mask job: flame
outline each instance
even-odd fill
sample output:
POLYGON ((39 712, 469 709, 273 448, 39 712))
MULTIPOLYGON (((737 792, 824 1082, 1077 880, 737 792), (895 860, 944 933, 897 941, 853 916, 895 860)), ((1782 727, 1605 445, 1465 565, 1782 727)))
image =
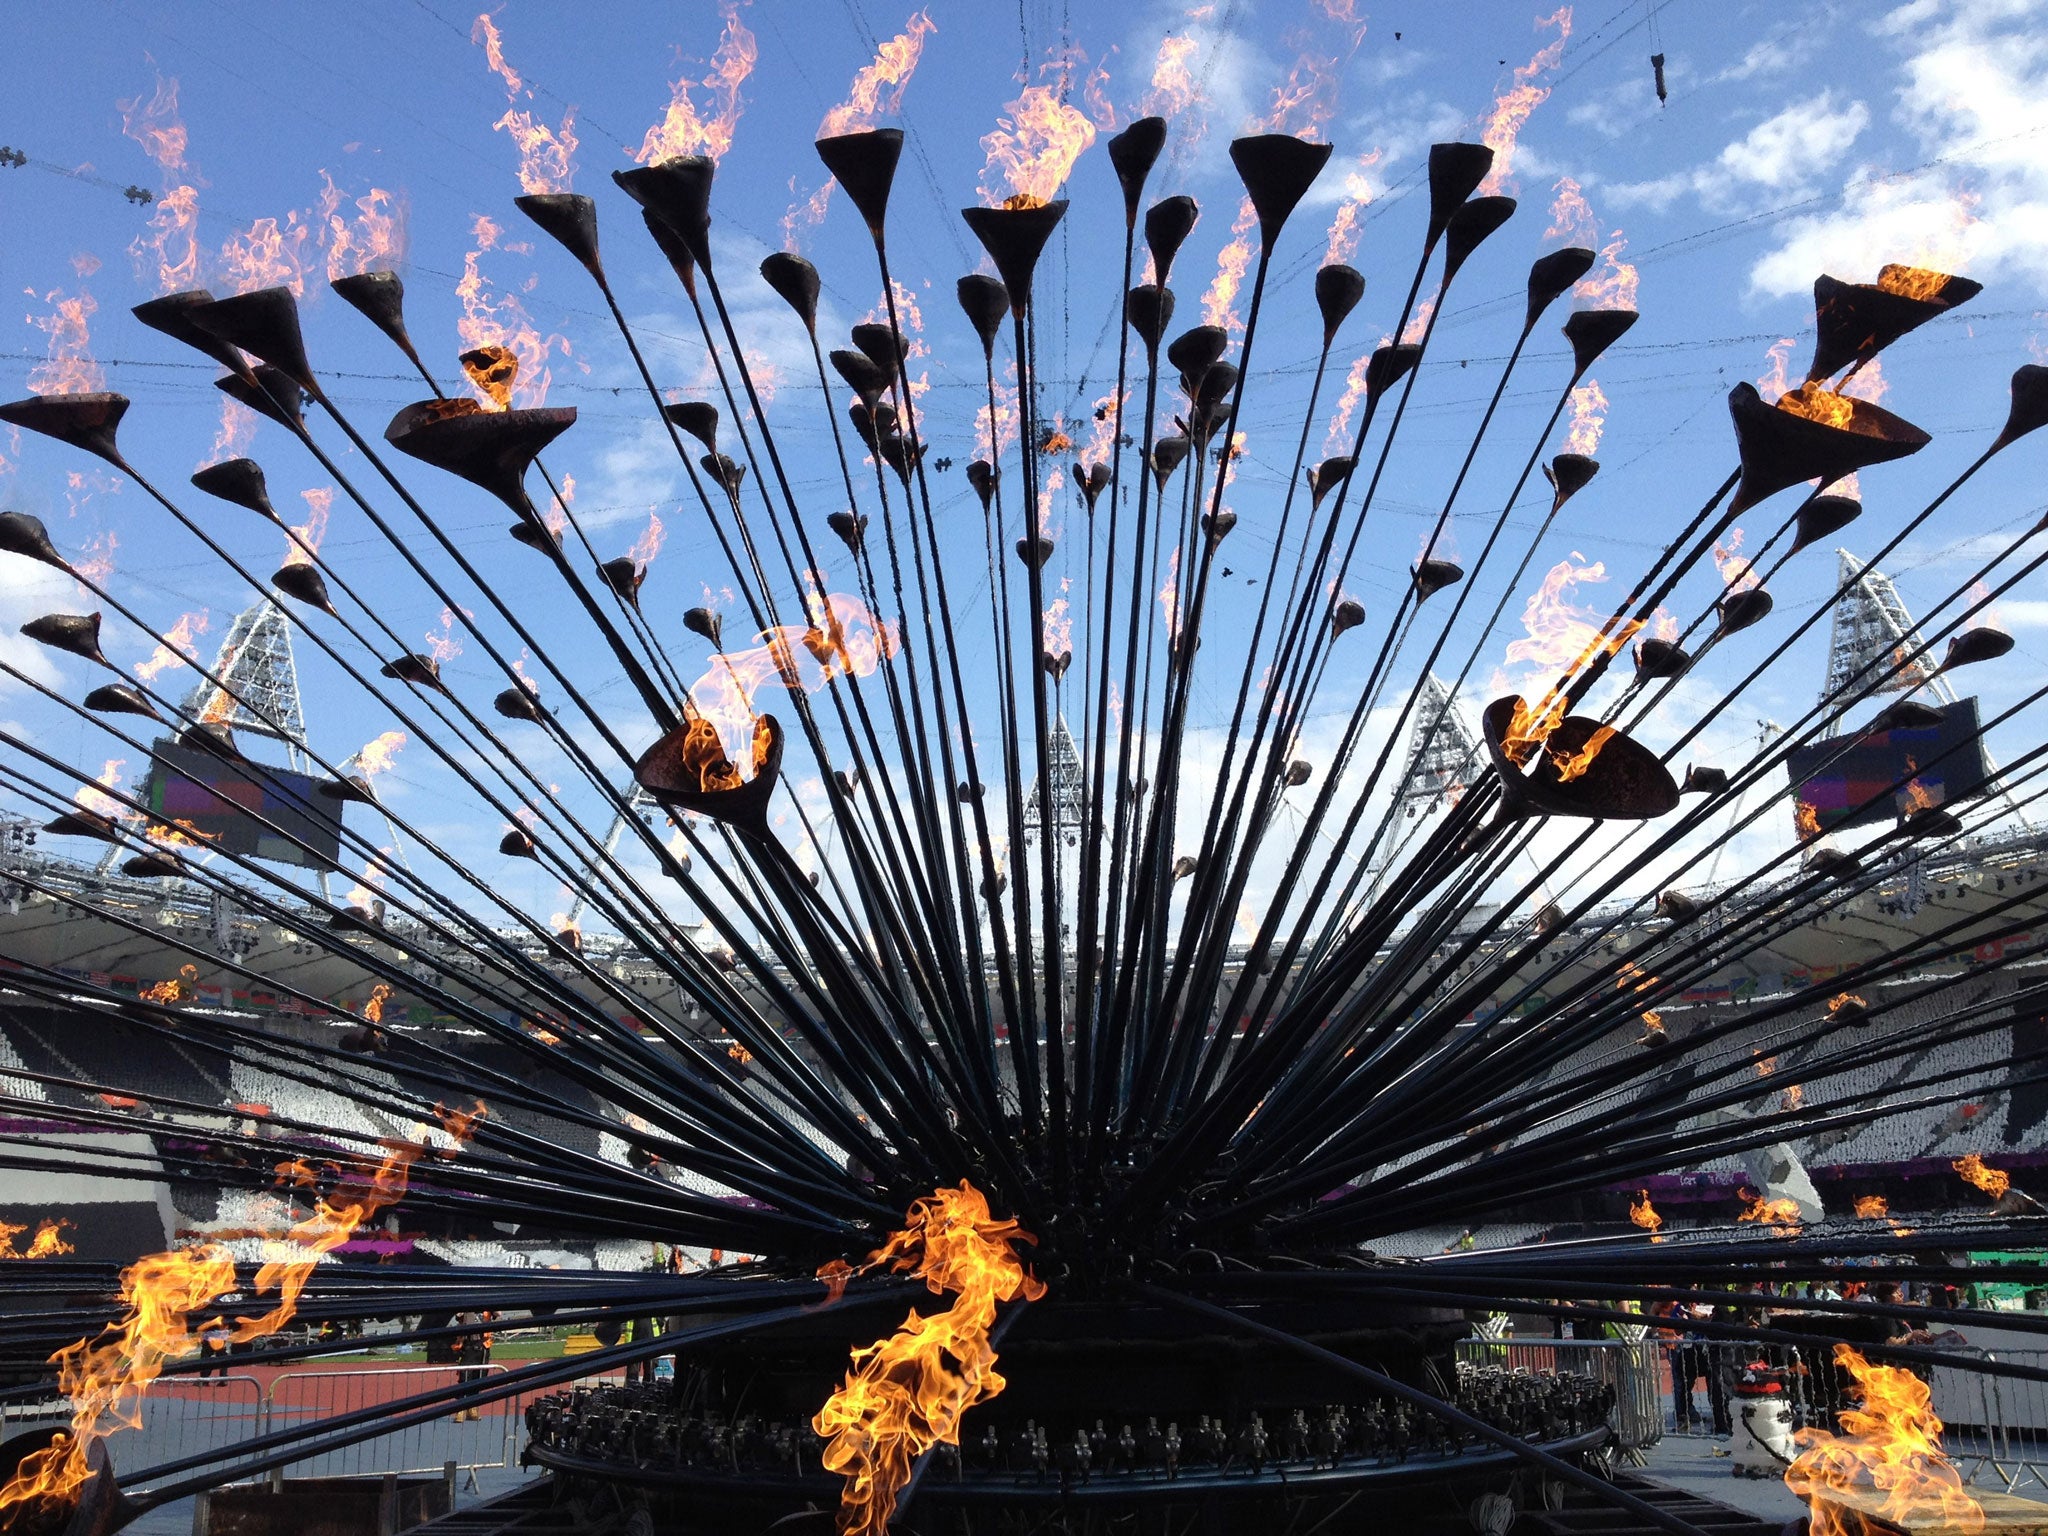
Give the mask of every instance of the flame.
POLYGON ((31 393, 57 394, 99 391, 104 388, 104 376, 90 352, 89 321, 99 305, 83 288, 74 296, 67 297, 60 288, 41 295, 41 302, 49 306, 48 315, 27 317, 29 324, 43 331, 47 338, 45 360, 30 370, 26 382, 31 393))
POLYGON ((362 1014, 366 1021, 373 1025, 381 1024, 385 1004, 392 994, 392 988, 388 983, 379 982, 374 987, 372 993, 362 1006, 362 1014))
POLYGON ((255 413, 235 399, 224 394, 220 401, 220 421, 206 464, 218 463, 226 459, 244 455, 252 441, 258 419, 255 413))
POLYGON ((518 94, 524 87, 523 80, 504 56, 501 35, 490 12, 478 15, 472 28, 471 42, 485 48, 488 68, 503 79, 508 95, 518 94))
MULTIPOLYGON (((1821 836, 1823 831, 1819 819, 1817 807, 1809 802, 1799 801, 1794 803, 1795 832, 1800 841, 1810 841, 1821 836)), ((1840 1004, 1840 998, 1830 1002, 1830 1012, 1834 1011, 1840 1004)))
POLYGON ((1630 1207, 1630 1220, 1637 1227, 1654 1233, 1663 1226, 1663 1218, 1653 1207, 1647 1190, 1639 1190, 1630 1207))
POLYGON ((153 204, 146 233, 138 235, 128 248, 139 270, 154 261, 156 291, 166 293, 193 288, 201 284, 201 256, 197 233, 198 215, 198 192, 190 185, 178 185, 159 194, 153 204))
POLYGON ((1535 85, 1536 79, 1556 67, 1572 28, 1572 8, 1564 5, 1548 17, 1537 17, 1536 29, 1556 28, 1558 35, 1552 42, 1537 51, 1527 64, 1513 70, 1514 84, 1496 99, 1481 140, 1496 152, 1491 169, 1478 191, 1482 195, 1498 194, 1507 183, 1519 133, 1532 114, 1547 98, 1552 87, 1535 85))
POLYGON ((1804 1090, 1802 1085, 1796 1084, 1789 1084, 1781 1092, 1783 1107, 1788 1110, 1798 1109, 1803 1103, 1804 1090))
POLYGON ((568 523, 568 509, 573 503, 576 487, 573 475, 565 473, 562 477, 559 491, 551 495, 549 506, 543 517, 544 523, 550 534, 558 540, 568 523))
POLYGON ((919 10, 907 18, 904 31, 878 46, 874 60, 855 74, 846 100, 826 113, 814 137, 832 137, 872 129, 880 117, 898 113, 907 86, 918 65, 926 37, 938 30, 926 10, 919 10))
POLYGON ((96 780, 82 785, 73 799, 85 811, 119 821, 129 814, 127 807, 118 800, 103 792, 119 782, 126 759, 110 759, 105 761, 102 771, 96 780))
POLYGON ((296 296, 303 296, 309 243, 315 243, 315 227, 296 210, 287 214, 282 225, 274 216, 255 219, 247 230, 229 237, 219 250, 216 280, 239 294, 274 286, 285 286, 296 296))
POLYGON ((713 655, 704 674, 692 685, 685 715, 692 723, 684 758, 704 774, 705 789, 734 788, 741 780, 732 763, 751 747, 757 772, 767 743, 752 697, 767 686, 813 694, 837 676, 867 677, 902 647, 898 627, 875 616, 858 597, 842 593, 824 593, 814 587, 807 597, 812 624, 778 626, 759 634, 756 648, 713 655))
POLYGON ((1754 588, 1760 584, 1760 579, 1755 573, 1752 562, 1739 554, 1744 539, 1743 530, 1738 527, 1730 529, 1725 546, 1718 539, 1713 546, 1712 555, 1726 590, 1726 594, 1731 596, 1754 588))
POLYGON ((1906 768, 1909 778, 1901 794, 1899 805, 1900 813, 1907 816, 1935 808, 1940 802, 1917 776, 1917 762, 1910 753, 1906 758, 1906 768))
MULTIPOLYGON (((1274 88, 1268 114, 1250 124, 1251 131, 1313 137, 1335 112, 1337 86, 1341 71, 1339 58, 1312 50, 1301 33, 1289 33, 1282 38, 1283 46, 1294 46, 1300 50, 1285 80, 1274 88)), ((1359 39, 1354 37, 1353 48, 1359 39)))
POLYGON ((1374 183, 1365 173, 1381 160, 1382 150, 1375 148, 1361 155, 1353 168, 1346 172, 1343 185, 1344 195, 1330 229, 1324 260, 1325 264, 1348 263, 1356 250, 1362 231, 1360 220, 1375 193, 1374 183))
MULTIPOLYGON (((505 409, 509 405, 536 407, 544 404, 551 381, 548 360, 557 347, 567 356, 570 343, 557 333, 542 337, 515 296, 508 293, 494 297, 490 282, 482 276, 479 264, 482 253, 499 247, 501 229, 492 219, 477 215, 472 228, 477 248, 465 254, 463 275, 455 290, 464 307, 456 328, 464 350, 497 349, 483 372, 493 380, 506 365, 499 352, 510 352, 511 358, 502 393, 488 383, 476 384, 490 409, 505 409)), ((506 245, 507 251, 525 248, 506 245)))
POLYGON ((1854 994, 1844 993, 1833 996, 1826 1005, 1831 1016, 1840 1012, 1843 1008, 1853 1006, 1860 1008, 1866 1006, 1864 999, 1854 994))
MULTIPOLYGON (((86 1480, 90 1445, 118 1427, 141 1427, 141 1396, 170 1361, 195 1352, 205 1337, 243 1344, 276 1333, 294 1317, 299 1297, 323 1257, 349 1239, 364 1221, 405 1195, 410 1165, 427 1150, 424 1141, 385 1140, 385 1155, 375 1170, 353 1169, 329 1196, 315 1198, 313 1214, 289 1228, 285 1250, 259 1268, 252 1290, 277 1293, 277 1304, 262 1317, 194 1322, 194 1315, 238 1284, 234 1261, 227 1248, 214 1244, 147 1256, 121 1273, 123 1317, 95 1338, 82 1338, 50 1358, 59 1367, 58 1388, 74 1404, 70 1428, 50 1446, 23 1459, 13 1479, 0 1490, 0 1518, 25 1507, 29 1525, 67 1507, 86 1480)), ((446 1129, 461 1140, 473 1122, 436 1107, 446 1129)), ((280 1164, 281 1180, 310 1174, 303 1164, 280 1164)))
POLYGON ((300 493, 310 508, 306 524, 293 526, 284 562, 285 566, 311 564, 324 539, 334 495, 332 488, 311 488, 300 493))
POLYGON ((1158 593, 1157 598, 1170 642, 1178 638, 1178 578, 1179 550, 1175 549, 1169 553, 1166 577, 1158 593))
POLYGON ((1547 740, 1549 732, 1545 733, 1547 750, 1560 782, 1569 782, 1585 774, 1607 742, 1618 733, 1614 727, 1604 724, 1595 729, 1583 747, 1575 753, 1563 753, 1547 740))
MULTIPOLYGON (((444 606, 439 616, 438 627, 426 633, 427 654, 437 663, 443 666, 462 655, 462 644, 456 637, 456 615, 453 609, 444 606)), ((471 617, 469 611, 464 609, 464 617, 471 617)))
POLYGON ((1789 374, 1791 353, 1796 343, 1792 337, 1781 337, 1767 350, 1766 371, 1756 379, 1756 386, 1761 396, 1767 399, 1776 400, 1792 387, 1789 374))
POLYGON ((998 381, 993 392, 993 408, 987 402, 977 408, 975 419, 975 450, 978 456, 995 464, 1004 452, 1018 442, 1020 427, 1018 392, 1014 382, 1014 363, 1008 365, 1011 382, 998 381))
POLYGON ((1015 209, 1040 207, 1054 199, 1078 157, 1094 142, 1096 127, 1083 112, 1065 101, 1074 61, 1072 55, 1058 52, 1039 71, 1054 78, 1052 85, 1026 85, 1016 99, 1008 103, 997 127, 980 140, 987 159, 978 185, 986 204, 1015 209))
POLYGON ((1984 1513, 1941 1448, 1942 1420, 1933 1412, 1930 1386, 1906 1368, 1872 1364, 1850 1344, 1835 1345, 1836 1365, 1853 1377, 1861 1398, 1860 1407, 1841 1410, 1842 1436, 1814 1426, 1794 1431, 1800 1453, 1784 1473, 1786 1485, 1809 1503, 1811 1536, 1863 1536, 1879 1528, 1867 1515, 1877 1515, 1885 1529, 1909 1530, 1939 1528, 1974 1533, 1984 1529, 1984 1513))
MULTIPOLYGON (((520 154, 519 177, 524 193, 535 195, 570 191, 573 183, 574 153, 579 142, 573 131, 575 108, 568 107, 558 128, 552 130, 529 111, 510 106, 493 127, 509 134, 520 154)), ((502 37, 489 13, 479 15, 472 27, 471 42, 485 48, 487 67, 504 81, 509 102, 524 94, 530 100, 533 94, 504 55, 502 37)))
POLYGON ((1066 595, 1071 586, 1071 578, 1061 580, 1061 595, 1048 605, 1043 614, 1044 654, 1051 658, 1071 650, 1072 636, 1072 624, 1069 601, 1066 595))
POLYGON ((1436 299, 1423 299, 1414 309, 1400 337, 1401 343, 1414 345, 1422 342, 1435 312, 1436 299))
MULTIPOLYGON (((1020 1262, 1013 1245, 1036 1241, 1013 1220, 997 1221, 990 1214, 986 1197, 963 1179, 957 1189, 940 1188, 911 1205, 904 1228, 870 1254, 862 1272, 884 1265, 923 1280, 934 1294, 959 1293, 949 1310, 926 1318, 913 1309, 893 1336, 853 1349, 849 1373, 811 1422, 815 1432, 826 1440, 824 1466, 846 1478, 839 1525, 844 1536, 883 1536, 916 1458, 935 1443, 958 1444, 961 1418, 968 1409, 999 1394, 1005 1387, 989 1337, 999 1302, 1042 1297, 1046 1288, 1020 1262)), ((842 1286, 846 1277, 843 1262, 826 1278, 842 1286)))
POLYGON ((1833 392, 1816 383, 1807 383, 1780 396, 1775 403, 1778 409, 1840 429, 1857 430, 1851 395, 1833 392))
POLYGON ((739 1065, 746 1065, 754 1059, 752 1052, 741 1043, 734 1041, 728 1048, 727 1053, 728 1057, 739 1065))
POLYGON ((1785 1228, 1798 1228, 1803 1222, 1796 1202, 1788 1198, 1766 1200, 1754 1190, 1743 1188, 1737 1194, 1746 1204, 1737 1221, 1769 1224, 1781 1235, 1787 1235, 1785 1228))
POLYGON ((1755 1063, 1756 1071, 1758 1078, 1767 1078, 1775 1073, 1777 1064, 1775 1056, 1760 1058, 1755 1063))
POLYGON ((1601 247, 1598 267, 1578 284, 1573 291, 1575 302, 1591 307, 1629 309, 1636 308, 1640 275, 1634 265, 1620 260, 1621 252, 1626 249, 1627 241, 1619 230, 1611 233, 1607 244, 1601 247))
POLYGON ((1882 371, 1882 359, 1874 356, 1843 381, 1840 394, 1855 399, 1861 399, 1874 404, 1881 403, 1888 391, 1889 383, 1882 371))
POLYGON ((26 1250, 16 1250, 13 1239, 27 1230, 26 1226, 0 1222, 0 1262, 57 1257, 75 1252, 75 1246, 63 1239, 62 1231, 75 1229, 75 1223, 64 1219, 44 1218, 39 1221, 36 1233, 26 1250))
POLYGON ((115 103, 122 116, 122 133, 138 143, 165 174, 184 169, 189 135, 178 115, 179 80, 175 77, 167 78, 158 75, 153 93, 146 102, 140 95, 133 99, 115 103))
POLYGON ((1179 36, 1169 35, 1162 39, 1156 58, 1149 89, 1141 101, 1139 110, 1142 115, 1156 115, 1172 119, 1184 112, 1202 97, 1190 65, 1200 46, 1198 38, 1184 33, 1179 36))
POLYGON ((140 997, 142 1001, 153 1003, 175 1003, 188 1000, 196 994, 198 970, 195 964, 188 963, 181 966, 179 976, 153 985, 141 992, 140 997))
MULTIPOLYGON (((1579 609, 1567 600, 1567 593, 1579 583, 1606 580, 1604 563, 1573 565, 1576 555, 1553 566, 1538 592, 1526 602, 1523 619, 1526 636, 1508 644, 1506 662, 1529 664, 1541 677, 1569 676, 1598 656, 1614 654, 1631 641, 1644 624, 1641 620, 1626 620, 1605 631, 1590 610, 1579 609)), ((1516 706, 1502 748, 1518 766, 1525 765, 1534 751, 1562 721, 1567 703, 1562 693, 1555 690, 1532 705, 1525 699, 1516 706)))
POLYGON ((104 588, 114 571, 114 552, 119 542, 118 536, 111 530, 102 530, 88 539, 80 555, 69 560, 72 569, 81 582, 104 588))
POLYGON ((1257 213, 1249 196, 1242 198, 1232 225, 1232 237, 1219 254, 1216 274, 1202 300, 1204 323, 1242 333, 1244 322, 1231 306, 1254 254, 1248 235, 1257 225, 1257 213))
POLYGON ((1876 285, 1881 291, 1919 300, 1935 299, 1950 280, 1950 274, 1915 266, 1891 264, 1881 269, 1876 285))
POLYGON ((205 609, 182 614, 147 660, 133 670, 138 679, 152 680, 167 669, 196 659, 197 651, 193 636, 206 632, 209 624, 209 612, 205 609))
MULTIPOLYGON (((343 907, 371 910, 379 899, 378 890, 386 876, 386 867, 381 859, 373 857, 365 863, 361 881, 353 885, 343 898, 343 907)), ((380 849, 380 853, 389 851, 380 849)))
POLYGON ((1350 422, 1358 404, 1366 396, 1371 356, 1367 353, 1358 357, 1351 366, 1326 436, 1324 451, 1326 457, 1342 453, 1350 438, 1350 422))
POLYGON ((743 108, 739 90, 754 68, 759 51, 753 34, 740 22, 738 5, 729 0, 722 6, 725 22, 720 42, 709 62, 709 72, 696 82, 685 75, 672 83, 672 99, 663 120, 649 129, 635 157, 639 164, 649 164, 675 157, 700 154, 720 158, 730 149, 736 124, 743 108), (699 84, 706 90, 711 109, 709 117, 700 116, 690 89, 699 84))
POLYGON ((361 747, 355 755, 355 763, 364 778, 369 779, 392 768, 397 754, 407 743, 408 738, 403 731, 387 730, 361 747))
POLYGON ((1979 1154, 1972 1152, 1952 1162, 1952 1168, 1967 1182, 1991 1196, 1994 1200, 2004 1196, 2011 1186, 2010 1176, 2006 1172, 1987 1166, 1979 1154))
POLYGON ((356 216, 351 220, 340 213, 340 197, 331 181, 324 202, 328 224, 328 281, 365 272, 392 268, 406 252, 406 208, 378 185, 356 199, 356 216))
POLYGON ((1603 432, 1609 400, 1596 380, 1589 378, 1585 383, 1573 388, 1570 393, 1570 421, 1564 451, 1591 456, 1597 451, 1603 432))
POLYGON ((1555 196, 1550 211, 1550 224, 1545 233, 1546 240, 1559 240, 1564 243, 1585 246, 1593 245, 1598 237, 1598 224, 1590 206, 1583 196, 1580 182, 1568 176, 1562 176, 1554 185, 1555 196))
POLYGON ((151 820, 144 828, 145 836, 163 848, 204 848, 216 842, 226 834, 222 832, 205 832, 189 820, 181 818, 151 820))
POLYGON ((634 563, 637 570, 643 574, 663 546, 665 535, 664 524, 655 511, 650 509, 647 526, 638 537, 629 551, 629 557, 634 563))
POLYGON ((1854 1214, 1858 1219, 1880 1219, 1888 1216, 1888 1200, 1882 1195, 1871 1194, 1856 1197, 1854 1204, 1854 1214))

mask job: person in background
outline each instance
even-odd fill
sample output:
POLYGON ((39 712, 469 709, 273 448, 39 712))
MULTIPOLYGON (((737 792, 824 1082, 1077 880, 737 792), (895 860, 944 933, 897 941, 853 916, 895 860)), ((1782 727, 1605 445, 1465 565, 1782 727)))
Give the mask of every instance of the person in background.
MULTIPOLYGON (((466 1311, 455 1315, 455 1325, 471 1329, 459 1340, 457 1381, 467 1383, 479 1381, 485 1376, 490 1354, 491 1335, 480 1326, 490 1319, 491 1314, 466 1311)), ((474 1422, 482 1417, 480 1410, 471 1405, 458 1411, 453 1417, 455 1422, 474 1422)))

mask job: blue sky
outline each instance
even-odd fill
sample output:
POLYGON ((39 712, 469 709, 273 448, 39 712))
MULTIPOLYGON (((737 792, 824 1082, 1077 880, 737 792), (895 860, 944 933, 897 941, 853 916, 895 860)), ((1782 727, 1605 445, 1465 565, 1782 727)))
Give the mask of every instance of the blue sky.
MULTIPOLYGON (((1811 350, 1813 276, 1869 281, 1886 260, 1923 261, 1985 282, 1977 303, 1885 354, 1886 404, 1936 435, 1919 459, 1865 477, 1866 515, 1841 542, 1874 548, 1996 433, 2011 369, 2048 348, 2048 30, 2031 4, 1796 5, 1591 0, 1576 6, 1501 186, 1523 204, 1452 290, 1349 590, 1377 617, 1392 608, 1509 347, 1528 261, 1548 247, 1560 177, 1581 187, 1598 239, 1640 270, 1641 323, 1595 372, 1608 400, 1599 479, 1540 548, 1530 577, 1577 550, 1626 585, 1734 463, 1723 398, 1787 336, 1796 374, 1811 350), (1651 51, 1667 56, 1668 105, 1652 94, 1651 51)), ((665 387, 701 392, 705 358, 686 305, 608 172, 627 166, 680 79, 700 81, 728 23, 716 4, 565 6, 512 0, 494 12, 516 93, 471 40, 474 13, 442 0, 382 0, 318 7, 80 2, 11 17, 0 136, 31 163, 0 170, 0 280, 15 298, 0 353, 0 388, 17 397, 45 355, 52 295, 91 294, 90 349, 109 386, 133 397, 126 451, 174 492, 211 451, 221 417, 209 367, 125 314, 159 289, 157 258, 133 253, 162 205, 137 206, 122 189, 196 188, 202 277, 227 292, 222 249, 259 219, 309 219, 329 178, 347 212, 374 187, 402 206, 411 328, 432 368, 452 380, 464 258, 551 338, 549 403, 576 405, 583 420, 548 456, 602 554, 624 553, 657 514, 667 531, 643 598, 687 675, 706 652, 676 616, 729 584, 588 278, 513 211, 518 155, 496 123, 509 107, 576 134, 574 188, 598 199, 608 268, 665 387), (122 128, 173 83, 187 144, 173 175, 122 128), (479 215, 504 231, 480 251, 479 215)), ((1166 38, 1188 39, 1205 99, 1181 109, 1151 195, 1190 192, 1204 215, 1173 273, 1184 322, 1193 323, 1239 200, 1224 145, 1272 106, 1303 51, 1339 61, 1287 123, 1335 142, 1332 165, 1283 237, 1254 362, 1233 557, 1262 564, 1316 355, 1311 279, 1345 197, 1368 192, 1355 253, 1368 296, 1339 341, 1321 417, 1351 361, 1393 326, 1421 235, 1420 167, 1430 141, 1480 134, 1499 95, 1563 29, 1546 5, 1358 5, 1361 29, 1301 0, 1167 7, 937 4, 920 63, 893 117, 913 138, 892 206, 891 255, 925 317, 932 454, 967 460, 980 384, 978 351, 950 293, 978 256, 955 210, 977 200, 985 134, 1060 50, 1127 122, 1146 96, 1166 38)), ((758 49, 713 198, 719 258, 747 344, 778 378, 771 418, 800 494, 823 515, 843 499, 800 329, 750 271, 824 177, 809 140, 907 10, 862 0, 756 1, 738 14, 758 49)), ((162 625, 205 609, 207 654, 250 595, 139 496, 50 442, 0 440, 0 502, 41 515, 67 553, 113 533, 114 588, 162 625)), ((1047 255, 1038 292, 1045 405, 1080 425, 1113 381, 1119 223, 1114 182, 1099 140, 1074 166, 1066 230, 1047 255)), ((507 517, 479 494, 424 470, 409 477, 507 598, 568 649, 628 740, 648 735, 640 708, 567 614, 541 563, 502 536, 507 517)), ((1933 602, 1958 581, 1968 555, 2040 518, 2039 444, 2025 444, 1890 562, 1910 606, 1933 602)), ((419 393, 395 352, 324 289, 325 257, 309 248, 305 322, 314 363, 366 434, 419 393)), ((1526 355, 1452 525, 1462 549, 1478 546, 1565 377, 1561 305, 1526 355)), ((493 853, 500 826, 462 814, 425 752, 409 750, 387 784, 394 803, 478 858, 511 897, 546 913, 554 883, 493 853)), ((872 254, 844 198, 795 238, 824 274, 827 346, 877 302, 872 254)), ((353 509, 337 502, 325 553, 385 601, 393 627, 425 637, 439 614, 353 509)), ((98 678, 11 635, 24 617, 78 604, 75 588, 0 561, 0 655, 77 697, 98 678)), ((336 759, 391 724, 373 701, 303 656, 314 743, 336 759)), ((1708 741, 1731 756, 1756 721, 1808 708, 1821 680, 1824 625, 1708 741)), ((8 684, 0 712, 82 765, 114 755, 95 731, 8 684)), ((947 555, 986 624, 978 514, 957 466, 933 482, 962 540, 947 555)), ((2048 594, 2003 604, 2021 650, 1979 685, 1992 704, 2042 663, 2048 594)), ((265 465, 281 509, 328 484, 282 432, 264 426, 244 450, 265 465)), ((278 532, 188 491, 182 501, 261 570, 285 552, 278 532)), ((1819 549, 1774 582, 1780 623, 1805 616, 1833 580, 1833 557, 1819 549)), ((474 649, 449 664, 450 683, 481 702, 503 682, 474 649)), ((1247 618, 1255 591, 1219 591, 1211 635, 1247 618)), ((1672 731, 1715 690, 1701 677, 1672 701, 1672 731)), ((108 654, 130 666, 151 647, 116 624, 108 654)), ((1199 727, 1229 707, 1230 678, 1198 696, 1199 727)), ((1685 620, 1713 600, 1711 572, 1680 593, 1685 620)), ((1774 636, 1758 632, 1720 659, 1729 677, 1774 636)), ((1327 684, 1332 711, 1353 702, 1341 664, 1327 684)), ((1483 676, 1519 627, 1485 639, 1483 676)), ((1081 578, 1073 539, 1051 574, 1081 578)), ((1754 542, 1790 509, 1759 510, 1754 542)), ((1510 527, 1533 527, 1534 493, 1510 527)))

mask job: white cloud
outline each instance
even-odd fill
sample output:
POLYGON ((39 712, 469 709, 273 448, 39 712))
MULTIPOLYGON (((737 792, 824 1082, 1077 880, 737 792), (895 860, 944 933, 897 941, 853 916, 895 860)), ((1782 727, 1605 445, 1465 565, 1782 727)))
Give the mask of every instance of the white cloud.
POLYGON ((1727 212, 1794 199, 1817 190, 1819 177, 1840 163, 1870 123, 1869 108, 1860 100, 1838 101, 1834 91, 1827 91, 1792 105, 1751 129, 1744 137, 1726 146, 1712 162, 1652 181, 1612 186, 1608 193, 1617 204, 1643 204, 1660 211, 1688 192, 1710 211, 1727 212))
POLYGON ((1888 14, 1876 28, 1902 51, 1901 79, 1892 116, 1911 136, 1914 148, 1897 157, 1906 169, 1858 166, 1846 181, 1839 210, 1790 221, 1751 274, 1753 288, 1774 296, 1803 290, 1820 270, 1868 279, 1888 260, 1966 271, 1981 280, 2007 275, 2048 291, 2048 162, 2042 158, 2048 127, 2048 41, 2037 0, 1917 0, 1888 14))

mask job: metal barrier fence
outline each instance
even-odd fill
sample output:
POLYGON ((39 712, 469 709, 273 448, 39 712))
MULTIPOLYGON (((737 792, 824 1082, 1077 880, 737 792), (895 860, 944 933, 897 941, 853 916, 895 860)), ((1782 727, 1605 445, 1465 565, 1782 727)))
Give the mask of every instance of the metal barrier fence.
MULTIPOLYGON (((238 1373, 214 1377, 178 1377, 153 1384, 138 1406, 138 1425, 121 1432, 123 1465, 142 1465, 130 1447, 145 1451, 150 1465, 220 1450, 261 1434, 267 1425, 264 1385, 256 1376, 238 1373)), ((0 1437, 68 1422, 71 1409, 67 1400, 56 1398, 36 1402, 0 1404, 0 1437)))
POLYGON ((1647 1450, 1665 1434, 1662 1388, 1662 1364, 1656 1341, 1495 1339, 1475 1338, 1459 1342, 1458 1356, 1461 1361, 1535 1373, 1562 1372, 1588 1376, 1614 1388, 1615 1406, 1609 1421, 1624 1460, 1640 1466, 1647 1450))
MULTIPOLYGON (((275 1477, 348 1476, 390 1473, 404 1475, 438 1472, 452 1461, 460 1471, 513 1465, 523 1433, 525 1399, 523 1394, 470 1409, 463 1418, 447 1417, 417 1424, 319 1456, 288 1464, 275 1477)), ((287 1371, 274 1378, 265 1396, 265 1432, 319 1423, 330 1418, 466 1380, 505 1374, 505 1365, 404 1367, 387 1369, 287 1371)))

